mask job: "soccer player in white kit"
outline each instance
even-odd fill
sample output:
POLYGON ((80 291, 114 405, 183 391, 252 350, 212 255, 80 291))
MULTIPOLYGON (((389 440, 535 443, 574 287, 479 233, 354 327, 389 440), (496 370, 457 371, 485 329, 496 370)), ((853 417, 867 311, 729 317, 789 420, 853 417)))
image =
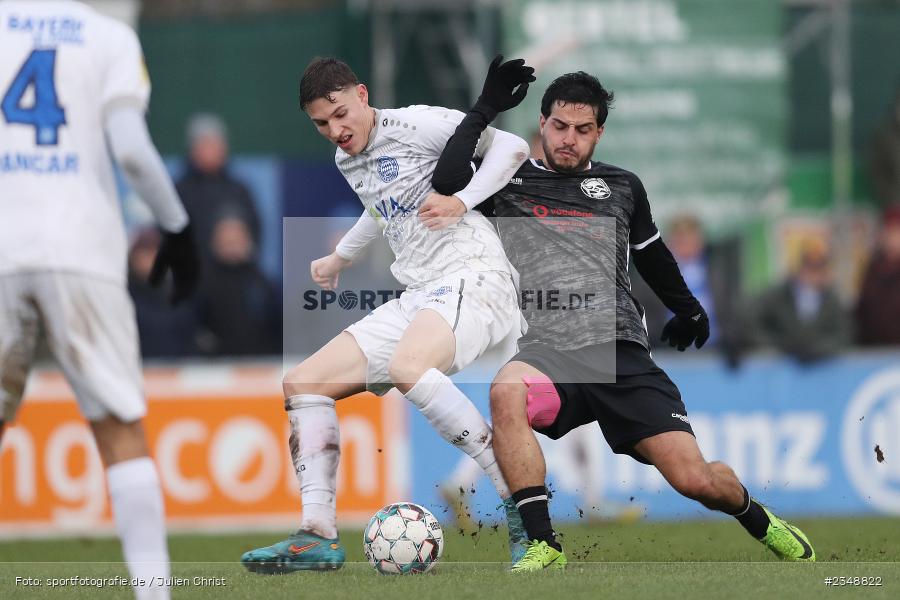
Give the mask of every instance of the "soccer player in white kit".
POLYGON ((169 598, 169 589, 159 581, 169 576, 163 504, 158 475, 147 448, 142 421, 146 412, 134 309, 125 285, 127 245, 109 153, 110 149, 132 186, 151 207, 165 235, 150 279, 159 283, 170 268, 175 279, 173 301, 187 296, 197 281, 197 260, 184 210, 143 121, 151 89, 137 36, 128 26, 106 17, 79 2, 0 0, 0 436, 5 423, 13 421, 23 395, 39 337, 43 336, 74 391, 82 414, 89 421, 106 473, 113 515, 131 576, 154 584, 135 588, 138 598, 169 598))
MULTIPOLYGON (((524 553, 522 523, 493 455, 491 428, 473 404, 446 376, 464 368, 488 349, 518 338, 523 329, 511 268, 495 230, 482 214, 470 209, 503 187, 528 154, 528 144, 518 137, 493 129, 486 131, 475 154, 484 160, 468 187, 444 202, 427 202, 435 163, 464 114, 444 108, 425 106, 378 110, 368 105, 368 91, 346 64, 334 58, 315 59, 306 69, 300 84, 300 104, 321 134, 337 145, 336 165, 363 202, 364 213, 331 254, 310 263, 313 281, 327 289, 336 288, 339 274, 379 235, 386 237, 396 258, 390 271, 407 288, 399 299, 392 300, 351 326, 286 374, 283 385, 291 432, 291 451, 301 490, 303 509, 301 529, 284 541, 243 554, 242 561, 250 571, 265 573, 336 569, 344 563, 344 550, 338 539, 335 511, 336 475, 340 451, 335 401, 367 389, 380 393, 394 387, 415 405, 442 437, 474 458, 490 477, 506 506, 513 562, 524 553)), ((520 60, 500 64, 499 56, 492 65, 481 97, 500 108, 520 103, 534 71, 520 60)))

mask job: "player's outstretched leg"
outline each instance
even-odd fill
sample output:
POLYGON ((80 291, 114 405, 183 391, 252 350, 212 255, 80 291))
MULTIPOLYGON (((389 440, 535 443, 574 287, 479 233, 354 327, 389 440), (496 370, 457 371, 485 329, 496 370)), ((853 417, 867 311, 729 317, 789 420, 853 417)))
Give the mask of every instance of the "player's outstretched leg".
POLYGON ((285 408, 288 413, 290 425, 290 452, 301 489, 302 517, 300 529, 286 539, 269 546, 249 551, 243 554, 241 561, 249 571, 264 574, 277 574, 308 570, 323 571, 340 569, 345 559, 345 552, 339 541, 336 526, 336 476, 340 454, 338 422, 334 398, 342 398, 364 390, 366 359, 353 337, 343 331, 311 357, 287 373, 284 379, 285 408))
POLYGON ((502 500, 508 523, 511 560, 515 564, 525 553, 524 526, 494 456, 492 429, 478 410, 442 371, 448 370, 452 364, 456 350, 455 334, 447 321, 436 311, 425 309, 418 312, 402 336, 389 365, 389 374, 395 386, 422 414, 442 437, 474 459, 491 480, 502 500))
POLYGON ((512 499, 522 518, 529 542, 523 558, 514 562, 511 572, 516 573, 565 568, 567 560, 553 530, 549 514, 547 490, 544 486, 546 468, 543 455, 532 430, 529 415, 529 400, 532 408, 542 405, 551 406, 556 392, 552 384, 540 371, 522 362, 510 362, 497 374, 491 387, 491 409, 495 435, 494 445, 497 458, 508 484, 513 491, 512 499))
POLYGON ((748 533, 767 547, 782 560, 809 562, 815 561, 815 553, 807 537, 800 529, 778 517, 751 497, 730 467, 720 462, 707 463, 701 453, 694 437, 685 431, 670 431, 642 440, 635 445, 635 450, 653 464, 677 492, 699 502, 709 509, 720 511, 735 517, 748 533))

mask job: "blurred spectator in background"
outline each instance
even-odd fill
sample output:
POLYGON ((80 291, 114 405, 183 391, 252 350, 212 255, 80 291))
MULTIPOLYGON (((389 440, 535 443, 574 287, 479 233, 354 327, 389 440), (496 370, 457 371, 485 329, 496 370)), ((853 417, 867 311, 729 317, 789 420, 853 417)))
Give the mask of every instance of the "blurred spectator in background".
MULTIPOLYGON (((710 319, 710 336, 707 343, 713 348, 719 341, 719 328, 717 308, 713 293, 705 240, 701 225, 698 219, 690 215, 673 218, 669 225, 666 240, 671 251, 677 262, 687 286, 705 309, 710 319)), ((674 315, 666 314, 666 321, 674 315)))
POLYGON ((875 134, 871 159, 871 175, 875 199, 883 207, 891 205, 900 205, 900 87, 898 87, 890 112, 875 134))
POLYGON ((201 344, 203 351, 209 355, 230 356, 280 353, 282 349, 280 333, 281 311, 278 292, 256 264, 254 240, 250 229, 242 216, 224 214, 213 226, 209 250, 211 258, 200 288, 198 307, 198 319, 203 333, 201 344))
POLYGON ((211 260, 211 243, 215 225, 225 214, 237 218, 244 222, 251 236, 253 248, 259 248, 261 226, 260 218, 249 190, 244 184, 232 177, 228 170, 229 149, 226 126, 218 116, 201 112, 190 119, 187 130, 187 138, 189 149, 189 163, 185 175, 177 182, 176 187, 192 222, 196 242, 206 260, 211 260))
POLYGON ((172 357, 193 354, 198 350, 194 341, 195 323, 193 308, 188 302, 173 306, 169 302, 165 288, 151 286, 148 280, 161 240, 159 232, 156 228, 146 228, 137 233, 131 246, 128 257, 128 289, 134 301, 141 351, 144 358, 172 357))
POLYGON ((865 273, 856 309, 857 339, 861 345, 900 345, 900 205, 895 205, 885 210, 881 233, 870 263, 865 273))
POLYGON ((755 331, 761 344, 774 347, 805 365, 834 356, 847 347, 851 340, 851 322, 841 303, 832 281, 830 258, 826 244, 820 240, 809 240, 801 248, 795 268, 789 277, 764 293, 757 303, 757 315, 755 331))
MULTIPOLYGON (((681 215, 673 218, 666 229, 665 240, 678 264, 687 286, 708 312, 710 323, 710 338, 705 347, 719 349, 732 366, 736 365, 744 345, 743 309, 740 290, 740 256, 738 240, 728 240, 714 246, 707 244, 702 226, 699 220, 693 215, 681 215)), ((651 343, 659 341, 663 326, 673 316, 637 274, 633 274, 635 295, 644 307, 647 325, 651 343)), ((667 345, 659 344, 660 351, 668 349, 667 345)))

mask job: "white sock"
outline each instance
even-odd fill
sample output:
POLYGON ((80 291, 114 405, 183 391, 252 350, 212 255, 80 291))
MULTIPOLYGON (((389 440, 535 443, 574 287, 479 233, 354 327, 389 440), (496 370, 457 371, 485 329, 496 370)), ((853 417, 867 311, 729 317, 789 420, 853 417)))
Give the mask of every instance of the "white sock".
POLYGON ((475 460, 490 478, 501 498, 505 499, 511 495, 496 462, 492 447, 492 430, 482 415, 472 403, 452 382, 448 377, 433 367, 427 371, 405 395, 420 411, 444 439, 458 447, 475 460))
POLYGON ((170 576, 170 569, 166 538, 163 500, 158 475, 153 461, 147 456, 114 464, 107 469, 107 480, 113 515, 127 565, 132 578, 142 579, 147 583, 143 586, 135 586, 134 591, 138 600, 153 599, 167 600, 170 596, 169 588, 161 583, 170 576))
POLYGON ((303 394, 289 397, 286 402, 290 424, 290 451, 301 490, 302 513, 301 529, 310 531, 328 539, 337 537, 336 518, 336 480, 340 451, 340 441, 338 420, 333 399, 323 396, 303 394))

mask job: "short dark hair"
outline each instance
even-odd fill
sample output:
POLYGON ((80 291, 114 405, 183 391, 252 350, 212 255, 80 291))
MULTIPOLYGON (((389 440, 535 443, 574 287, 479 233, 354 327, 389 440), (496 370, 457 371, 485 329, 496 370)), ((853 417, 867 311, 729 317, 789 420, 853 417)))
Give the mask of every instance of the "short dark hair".
POLYGON ((307 66, 300 80, 299 101, 300 109, 304 111, 309 104, 320 98, 326 98, 331 102, 335 102, 332 94, 348 87, 358 85, 359 81, 355 73, 345 62, 333 57, 316 57, 307 66))
POLYGON ((583 71, 572 73, 567 73, 555 79, 547 88, 542 98, 541 105, 541 113, 546 118, 550 116, 554 104, 558 102, 564 104, 569 103, 589 105, 595 109, 598 127, 605 123, 610 108, 614 99, 614 94, 603 87, 597 78, 583 71))

